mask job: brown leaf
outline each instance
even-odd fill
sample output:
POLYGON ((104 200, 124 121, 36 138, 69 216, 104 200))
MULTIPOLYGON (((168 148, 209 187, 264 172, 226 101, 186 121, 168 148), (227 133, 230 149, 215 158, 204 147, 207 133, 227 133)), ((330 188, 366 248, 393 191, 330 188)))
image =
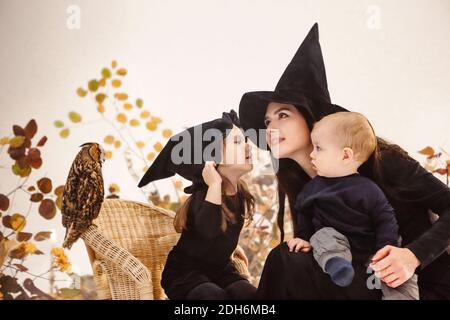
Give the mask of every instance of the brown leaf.
POLYGON ((21 127, 17 125, 13 125, 13 132, 15 136, 25 136, 25 130, 21 127))
POLYGON ((441 175, 447 175, 448 173, 448 169, 446 168, 442 168, 435 170, 432 172, 440 174, 441 175))
POLYGON ((431 147, 427 146, 427 147, 419 151, 417 151, 421 154, 425 155, 429 157, 433 156, 435 153, 434 149, 431 147))
POLYGON ((43 200, 44 196, 42 193, 37 192, 37 193, 32 194, 30 198, 30 201, 35 202, 39 202, 43 200))
POLYGON ((54 201, 50 199, 44 199, 40 204, 39 208, 38 210, 41 216, 48 220, 52 219, 55 216, 56 212, 56 207, 54 201))
POLYGON ((9 215, 5 215, 7 216, 2 217, 2 224, 7 228, 8 228, 12 229, 11 222, 11 216, 9 215))
POLYGON ((37 131, 37 124, 35 120, 33 119, 29 121, 24 130, 25 132, 25 137, 29 139, 32 139, 36 133, 37 131))
POLYGON ((32 192, 36 190, 37 189, 33 186, 30 186, 26 189, 30 192, 32 192))
POLYGON ((16 264, 18 263, 14 264, 15 267, 16 265, 17 269, 18 269, 23 272, 29 271, 28 270, 28 268, 27 268, 21 264, 16 264))
POLYGON ((17 241, 22 242, 28 241, 32 236, 32 233, 22 232, 18 232, 20 233, 17 233, 16 237, 17 241))
POLYGON ((0 210, 5 211, 9 208, 9 204, 10 204, 9 198, 5 195, 4 194, 0 194, 0 210))
POLYGON ((57 197, 56 201, 55 202, 56 205, 59 210, 63 209, 62 208, 62 197, 57 197))
POLYGON ((13 160, 18 160, 25 156, 26 150, 27 149, 23 146, 19 148, 14 148, 10 146, 7 151, 10 156, 13 160))
POLYGON ((20 246, 10 251, 9 256, 14 259, 21 259, 25 258, 27 254, 23 245, 20 246))
POLYGON ((34 168, 35 169, 39 169, 42 164, 41 154, 39 149, 35 148, 30 148, 32 149, 29 149, 26 159, 27 164, 34 168))
POLYGON ((37 241, 43 241, 49 239, 52 233, 53 232, 45 231, 41 231, 43 232, 39 232, 34 236, 34 240, 37 241))
POLYGON ((41 192, 45 193, 46 194, 51 192, 53 187, 52 186, 52 181, 48 178, 40 178, 42 179, 38 180, 37 185, 41 192))
POLYGON ((64 192, 64 185, 62 185, 58 186, 54 191, 54 194, 58 197, 62 197, 62 196, 64 192))
POLYGON ((34 254, 37 255, 43 255, 44 253, 40 250, 39 249, 35 251, 34 254))
POLYGON ((39 141, 37 144, 38 147, 40 147, 44 146, 47 141, 47 137, 45 136, 43 136, 39 141))

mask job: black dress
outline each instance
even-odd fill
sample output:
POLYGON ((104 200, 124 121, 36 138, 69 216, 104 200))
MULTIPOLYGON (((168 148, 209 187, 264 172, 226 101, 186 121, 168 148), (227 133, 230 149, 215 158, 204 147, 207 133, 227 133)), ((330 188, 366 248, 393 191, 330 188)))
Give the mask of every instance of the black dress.
MULTIPOLYGON (((394 196, 386 195, 395 211, 399 227, 399 233, 402 238, 403 245, 411 250, 422 264, 417 269, 420 299, 450 299, 450 256, 446 251, 450 244, 450 189, 443 183, 426 170, 416 160, 403 158, 399 155, 382 152, 382 166, 385 180, 396 187, 397 192, 394 196), (439 219, 432 225, 429 210, 439 215, 439 219)), ((380 290, 370 290, 371 275, 367 273, 366 266, 357 259, 352 262, 355 269, 355 278, 350 286, 343 288, 334 284, 328 275, 323 272, 314 259, 312 253, 290 253, 285 242, 274 248, 270 253, 265 264, 258 289, 258 294, 261 299, 381 299, 380 290)))
POLYGON ((221 229, 222 218, 221 207, 205 200, 206 190, 193 193, 188 212, 187 229, 183 231, 179 240, 169 254, 162 275, 161 284, 170 300, 176 300, 185 299, 188 292, 200 284, 206 282, 212 282, 223 288, 234 282, 246 279, 242 276, 231 262, 231 256, 238 243, 239 236, 243 226, 244 220, 243 212, 244 208, 241 203, 235 204, 233 197, 226 197, 226 205, 235 215, 236 222, 228 225, 227 229, 224 233, 221 229))

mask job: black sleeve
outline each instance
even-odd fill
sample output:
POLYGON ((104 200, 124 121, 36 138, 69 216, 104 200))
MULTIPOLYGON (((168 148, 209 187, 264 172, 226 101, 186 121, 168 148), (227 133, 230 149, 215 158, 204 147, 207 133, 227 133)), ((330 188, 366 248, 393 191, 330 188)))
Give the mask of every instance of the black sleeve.
POLYGON ((303 239, 304 240, 309 241, 315 231, 312 221, 312 214, 305 209, 302 210, 302 205, 304 192, 300 192, 296 199, 294 210, 295 210, 297 226, 295 231, 294 229, 294 237, 303 239))
POLYGON ((386 163, 383 158, 383 166, 387 167, 387 173, 394 179, 400 182, 398 194, 399 198, 411 205, 422 207, 426 210, 430 210, 439 215, 439 219, 433 224, 431 228, 414 241, 406 246, 414 253, 421 263, 421 268, 424 268, 438 257, 449 247, 450 241, 450 189, 442 182, 432 174, 425 169, 415 159, 406 159, 393 155, 388 155, 386 163))
POLYGON ((212 239, 216 237, 222 232, 221 229, 222 218, 221 205, 218 205, 205 200, 206 194, 205 192, 199 192, 194 194, 190 204, 189 213, 191 221, 196 233, 208 240, 212 239))
POLYGON ((370 195, 373 199, 370 210, 375 229, 376 237, 376 251, 387 245, 392 245, 397 246, 399 237, 398 232, 398 225, 394 210, 388 201, 381 189, 375 184, 370 181, 371 185, 369 188, 370 192, 370 195))

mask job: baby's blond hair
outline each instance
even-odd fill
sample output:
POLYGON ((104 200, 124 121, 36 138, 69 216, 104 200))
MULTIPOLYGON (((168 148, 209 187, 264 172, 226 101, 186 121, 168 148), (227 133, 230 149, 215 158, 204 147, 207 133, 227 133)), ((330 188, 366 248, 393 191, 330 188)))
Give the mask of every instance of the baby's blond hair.
POLYGON ((335 136, 342 144, 342 148, 347 147, 351 148, 353 151, 357 160, 364 162, 370 157, 377 147, 377 138, 372 126, 366 117, 360 113, 354 112, 338 112, 333 114, 332 114, 325 117, 315 124, 314 128, 318 127, 326 123, 334 126, 335 136))

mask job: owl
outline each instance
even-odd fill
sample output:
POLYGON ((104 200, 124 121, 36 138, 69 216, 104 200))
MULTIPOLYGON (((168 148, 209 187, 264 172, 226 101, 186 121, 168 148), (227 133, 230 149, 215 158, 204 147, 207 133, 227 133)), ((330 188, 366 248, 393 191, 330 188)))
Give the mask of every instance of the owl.
POLYGON ((104 197, 104 184, 102 174, 102 164, 105 160, 105 154, 103 149, 98 143, 86 143, 80 146, 82 148, 77 155, 70 169, 69 174, 64 189, 61 211, 62 215, 62 225, 66 228, 66 232, 63 247, 70 249, 73 244, 88 228, 97 217, 100 211, 104 197))

